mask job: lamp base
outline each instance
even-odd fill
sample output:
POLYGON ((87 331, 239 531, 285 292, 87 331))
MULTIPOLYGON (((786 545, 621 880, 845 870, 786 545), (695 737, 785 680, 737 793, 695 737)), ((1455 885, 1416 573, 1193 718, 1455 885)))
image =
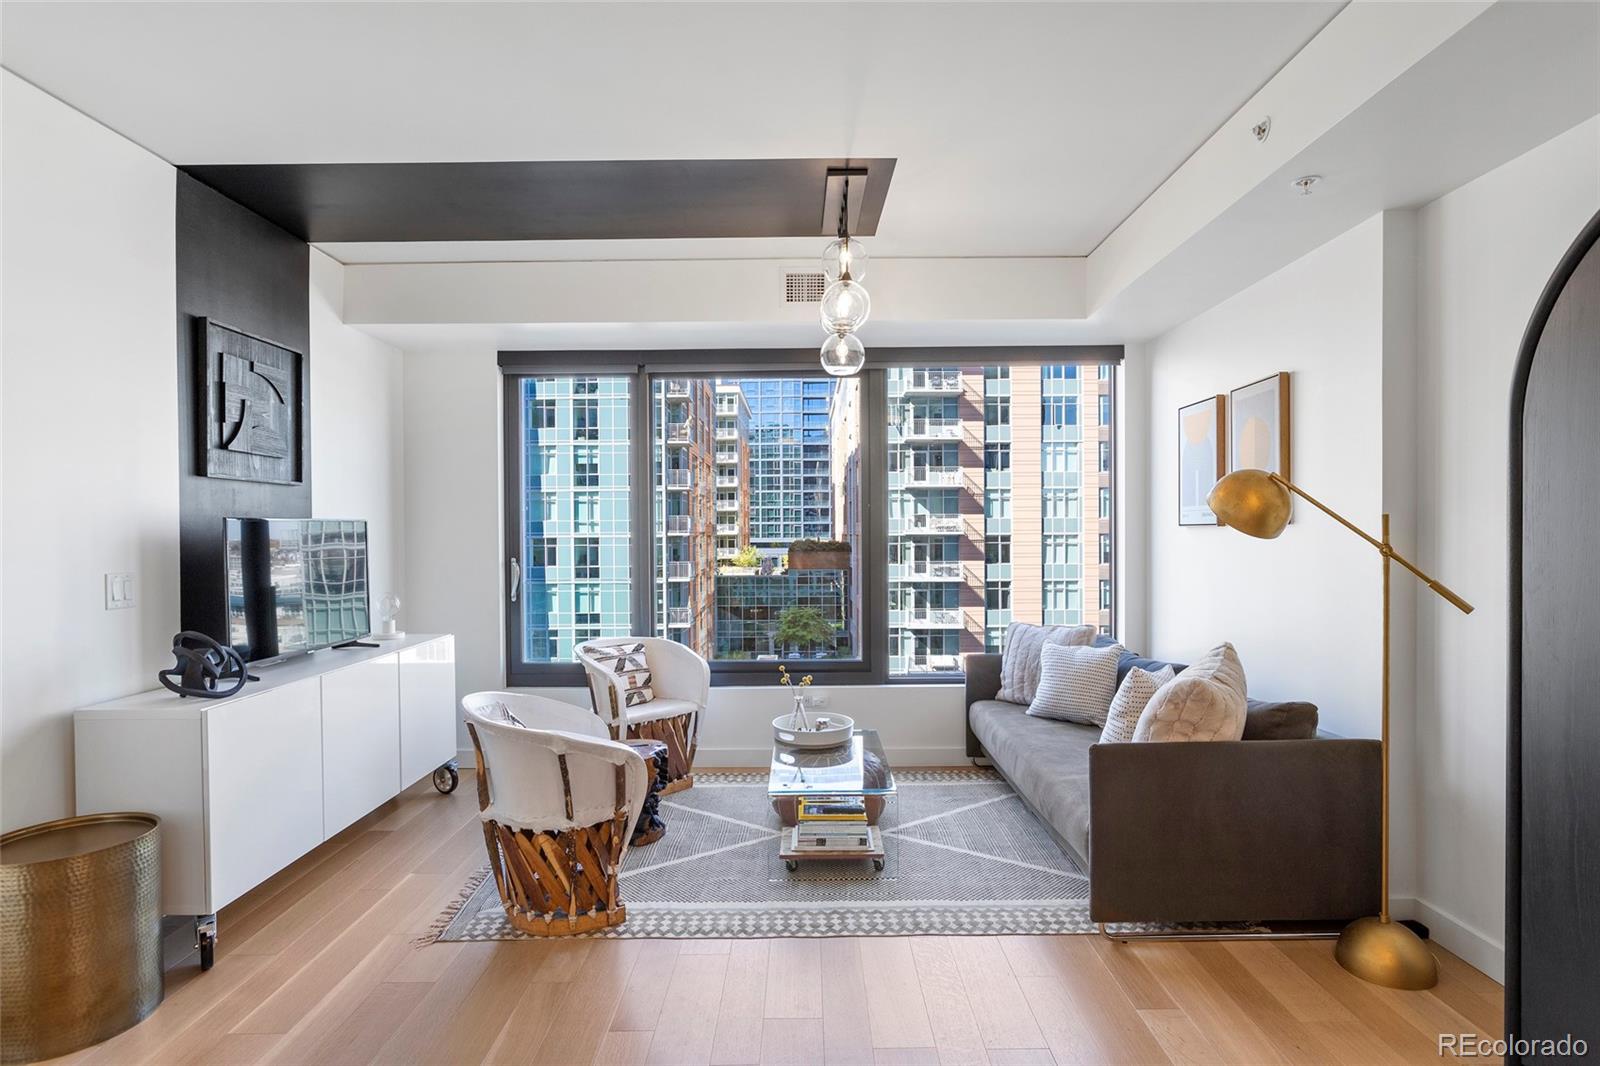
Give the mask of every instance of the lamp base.
POLYGON ((1424 942, 1403 924, 1374 917, 1364 917, 1348 925, 1339 936, 1335 950, 1335 958, 1344 969, 1368 982, 1396 989, 1421 990, 1435 987, 1438 979, 1436 960, 1424 942))

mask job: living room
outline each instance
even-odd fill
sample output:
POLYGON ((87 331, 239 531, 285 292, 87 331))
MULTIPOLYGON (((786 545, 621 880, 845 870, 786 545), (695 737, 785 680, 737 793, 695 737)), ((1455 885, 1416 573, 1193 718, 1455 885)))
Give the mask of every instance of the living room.
POLYGON ((1533 1062, 1584 1055, 1595 1033, 1596 671, 1600 474, 1600 5, 1594 3, 56 4, 0 4, 3 333, 0 1056, 5 1062, 1416 1062, 1449 1055, 1533 1062))

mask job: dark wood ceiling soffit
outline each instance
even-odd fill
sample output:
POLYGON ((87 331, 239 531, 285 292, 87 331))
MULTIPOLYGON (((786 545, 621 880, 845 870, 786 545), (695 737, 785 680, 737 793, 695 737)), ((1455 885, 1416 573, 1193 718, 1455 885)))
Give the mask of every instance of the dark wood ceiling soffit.
POLYGON ((866 237, 875 234, 896 161, 892 159, 816 159, 277 164, 185 166, 183 171, 297 236, 311 242, 634 239, 819 236, 829 169, 864 168, 868 171, 856 232, 866 237))

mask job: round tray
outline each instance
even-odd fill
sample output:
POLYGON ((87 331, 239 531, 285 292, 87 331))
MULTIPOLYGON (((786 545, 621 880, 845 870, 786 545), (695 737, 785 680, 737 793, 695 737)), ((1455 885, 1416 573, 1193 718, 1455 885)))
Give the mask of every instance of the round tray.
POLYGON ((793 713, 785 713, 772 720, 775 741, 794 747, 809 748, 832 748, 848 743, 853 734, 855 726, 854 719, 846 715, 834 714, 824 715, 830 719, 829 728, 822 730, 799 731, 790 728, 793 713))

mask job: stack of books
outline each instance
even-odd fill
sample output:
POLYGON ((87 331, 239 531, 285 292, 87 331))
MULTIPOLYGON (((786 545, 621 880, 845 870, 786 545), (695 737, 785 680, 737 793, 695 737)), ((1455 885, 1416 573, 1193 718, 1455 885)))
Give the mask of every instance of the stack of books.
POLYGON ((796 826, 791 830, 790 850, 794 852, 856 852, 869 853, 882 850, 877 829, 868 825, 864 803, 858 797, 805 797, 799 801, 796 826))

